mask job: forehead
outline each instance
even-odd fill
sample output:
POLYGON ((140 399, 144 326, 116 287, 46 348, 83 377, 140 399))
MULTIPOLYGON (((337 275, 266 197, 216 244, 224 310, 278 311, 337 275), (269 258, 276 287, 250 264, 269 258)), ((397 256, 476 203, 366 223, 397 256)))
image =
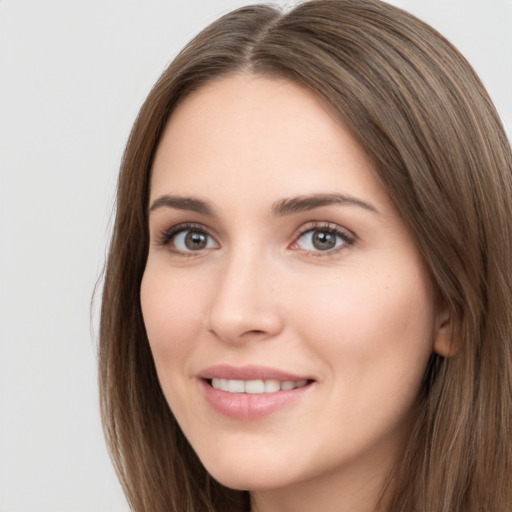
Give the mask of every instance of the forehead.
POLYGON ((286 80, 271 79, 252 75, 236 75, 216 80, 187 97, 177 108, 169 120, 157 150, 152 173, 151 196, 168 193, 219 195, 219 199, 234 192, 241 198, 261 196, 270 200, 280 195, 298 195, 317 192, 336 192, 362 196, 376 194, 383 197, 383 192, 376 179, 370 160, 350 134, 316 95, 310 91, 286 80))

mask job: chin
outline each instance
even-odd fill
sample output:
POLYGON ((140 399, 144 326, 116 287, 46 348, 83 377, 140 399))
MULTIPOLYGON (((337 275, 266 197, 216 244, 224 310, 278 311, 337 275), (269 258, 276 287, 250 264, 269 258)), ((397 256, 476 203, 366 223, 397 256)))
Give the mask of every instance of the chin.
POLYGON ((280 470, 277 471, 271 468, 262 468, 248 465, 244 467, 240 465, 236 465, 229 467, 221 467, 217 464, 210 466, 205 466, 209 474, 217 481, 221 484, 231 489, 251 491, 276 488, 285 486, 290 475, 286 471, 280 470))

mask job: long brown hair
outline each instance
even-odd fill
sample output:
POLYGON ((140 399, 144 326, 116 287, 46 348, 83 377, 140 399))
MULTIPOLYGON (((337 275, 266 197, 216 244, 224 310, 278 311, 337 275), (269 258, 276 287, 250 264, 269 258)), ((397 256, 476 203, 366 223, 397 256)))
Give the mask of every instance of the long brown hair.
POLYGON ((266 6, 246 7, 230 13, 209 26, 182 51, 158 81, 142 107, 127 144, 118 183, 117 212, 104 281, 99 350, 101 403, 105 432, 117 471, 133 511, 161 512, 240 511, 248 508, 248 493, 226 489, 207 474, 178 427, 160 389, 141 314, 139 291, 148 251, 148 190, 153 157, 165 124, 178 103, 195 90, 218 77, 236 73, 250 73, 287 79, 308 88, 328 103, 372 159, 382 184, 402 215, 416 241, 441 296, 451 311, 454 357, 432 356, 418 405, 417 421, 385 489, 385 510, 396 512, 471 512, 512 510, 512 159, 510 147, 496 111, 473 69, 451 44, 426 24, 401 10, 376 0, 311 0, 286 13, 266 6))

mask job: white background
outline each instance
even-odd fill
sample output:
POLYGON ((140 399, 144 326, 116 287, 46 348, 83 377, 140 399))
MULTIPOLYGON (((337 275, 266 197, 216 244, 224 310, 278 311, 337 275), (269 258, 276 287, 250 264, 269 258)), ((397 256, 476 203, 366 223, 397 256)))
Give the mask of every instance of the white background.
MULTIPOLYGON (((99 421, 96 378, 96 335, 90 321, 90 299, 104 259, 118 165, 130 127, 147 92, 173 56, 200 29, 226 11, 250 2, 239 0, 0 0, 0 512, 123 512, 128 510, 107 456, 99 421)), ((399 0, 392 1, 434 25, 462 50, 481 75, 500 112, 510 135, 512 126, 512 0, 399 0)))

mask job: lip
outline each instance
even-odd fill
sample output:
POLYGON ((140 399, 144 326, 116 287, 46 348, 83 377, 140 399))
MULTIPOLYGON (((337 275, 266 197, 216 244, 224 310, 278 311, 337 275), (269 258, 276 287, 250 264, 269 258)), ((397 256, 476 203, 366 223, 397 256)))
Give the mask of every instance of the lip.
POLYGON ((228 365, 216 365, 201 371, 198 375, 198 381, 203 395, 210 406, 218 413, 231 419, 244 420, 255 420, 269 415, 298 401, 311 389, 314 379, 273 368, 251 365, 240 367, 235 367, 228 365), (308 385, 290 390, 283 390, 271 393, 252 394, 246 393, 232 393, 213 388, 210 383, 212 378, 222 378, 232 380, 266 380, 273 379, 281 381, 295 381, 308 380, 308 385))
POLYGON ((237 367, 225 364, 221 364, 207 368, 198 373, 198 377, 202 379, 223 378, 233 380, 266 380, 273 379, 283 381, 315 380, 308 376, 293 374, 279 369, 255 365, 248 365, 237 367))

